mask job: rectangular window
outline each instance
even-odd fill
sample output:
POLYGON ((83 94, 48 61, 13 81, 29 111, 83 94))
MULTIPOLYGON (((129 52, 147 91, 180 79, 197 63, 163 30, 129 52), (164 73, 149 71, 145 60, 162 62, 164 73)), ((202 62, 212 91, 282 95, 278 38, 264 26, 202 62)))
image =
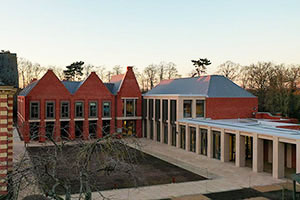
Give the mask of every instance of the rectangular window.
POLYGON ((192 100, 184 100, 183 110, 184 112, 184 118, 191 118, 192 116, 192 100))
POLYGON ((168 119, 168 100, 163 100, 163 106, 162 104, 163 108, 163 121, 169 120, 168 119))
POLYGON ((159 121, 157 122, 156 123, 157 128, 156 126, 157 135, 157 141, 161 142, 160 141, 161 136, 160 131, 160 122, 159 121))
POLYGON ((89 102, 89 117, 97 117, 97 102, 93 101, 94 102, 89 102))
POLYGON ((134 100, 132 99, 126 99, 126 116, 134 116, 134 100))
POLYGON ((83 118, 84 116, 84 106, 83 102, 75 102, 75 117, 78 118, 83 118))
POLYGON ((55 118, 55 102, 53 101, 47 101, 46 104, 46 119, 51 119, 55 118))
POLYGON ((103 117, 111 117, 111 102, 107 101, 103 102, 103 117))
POLYGON ((190 127, 190 151, 195 152, 196 152, 196 128, 192 127, 190 127))
POLYGON ((186 138, 186 132, 185 134, 186 130, 186 127, 184 125, 180 125, 180 148, 185 149, 185 145, 186 147, 185 143, 186 141, 185 142, 186 138))
POLYGON ((201 137, 200 136, 201 140, 201 145, 200 154, 205 155, 207 155, 207 129, 200 129, 200 133, 201 137))
POLYGON ((170 109, 170 117, 171 123, 174 123, 175 122, 177 117, 176 118, 177 113, 176 108, 176 100, 171 100, 170 103, 171 104, 170 107, 171 111, 170 109))
POLYGON ((177 140, 176 134, 177 136, 176 131, 176 125, 174 124, 173 123, 171 129, 172 127, 172 145, 175 146, 176 146, 177 140))
POLYGON ((160 101, 161 100, 157 99, 155 101, 155 119, 158 121, 160 118, 160 101))
POLYGON ((61 102, 61 118, 69 118, 69 102, 65 101, 63 102, 61 102))
POLYGON ((154 132, 153 127, 153 120, 150 120, 150 139, 153 139, 154 132))
POLYGON ((167 144, 168 144, 168 124, 166 123, 163 124, 164 132, 164 143, 167 144))
POLYGON ((197 100, 196 103, 196 117, 204 117, 204 100, 197 100))
POLYGON ((149 120, 152 120, 153 116, 153 99, 149 99, 149 106, 148 104, 149 108, 148 110, 150 111, 148 112, 149 116, 148 114, 149 120))
POLYGON ((123 104, 123 116, 126 117, 132 117, 137 115, 137 99, 124 99, 122 100, 123 104))
POLYGON ((39 119, 40 115, 40 109, 39 102, 30 102, 30 119, 39 119))
POLYGON ((220 139, 221 141, 220 137, 221 133, 218 131, 212 131, 213 139, 213 158, 219 159, 220 160, 221 153, 220 142, 221 142, 220 139))
POLYGON ((147 99, 143 99, 142 113, 142 117, 145 119, 147 116, 147 99))

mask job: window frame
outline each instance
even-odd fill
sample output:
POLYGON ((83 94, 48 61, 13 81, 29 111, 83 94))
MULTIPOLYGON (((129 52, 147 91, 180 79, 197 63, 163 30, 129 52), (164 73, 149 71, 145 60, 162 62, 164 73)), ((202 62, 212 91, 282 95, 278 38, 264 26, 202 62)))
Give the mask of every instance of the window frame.
POLYGON ((55 119, 56 118, 56 114, 55 116, 56 113, 55 111, 56 109, 56 104, 54 100, 49 100, 45 101, 45 119, 55 119), (47 110, 48 103, 53 103, 53 117, 48 117, 48 111, 47 113, 48 108, 47 110))
POLYGON ((93 101, 89 101, 88 108, 89 113, 88 111, 88 117, 91 118, 97 118, 98 116, 98 101, 94 100, 93 101), (91 103, 96 103, 96 116, 92 116, 91 113, 91 103))
POLYGON ((40 102, 38 101, 30 101, 30 110, 29 117, 31 120, 35 120, 40 119, 40 102), (32 117, 32 105, 33 103, 37 103, 38 107, 37 108, 37 115, 39 116, 35 117, 32 117))
POLYGON ((84 101, 75 101, 74 104, 74 117, 76 118, 80 118, 80 119, 84 118, 85 113, 84 110, 85 112, 84 105, 84 101), (76 103, 81 103, 82 105, 82 116, 77 116, 76 105, 76 103))
POLYGON ((70 117, 70 101, 61 101, 60 104, 60 117, 63 119, 69 119, 70 117), (67 103, 68 105, 68 116, 67 117, 63 117, 62 109, 63 103, 67 103))
POLYGON ((122 101, 123 107, 122 111, 123 113, 123 117, 136 117, 137 115, 137 103, 138 99, 136 98, 123 98, 122 101), (126 111, 127 105, 127 101, 130 100, 133 102, 133 111, 132 113, 134 114, 130 115, 127 115, 127 109, 126 111))
POLYGON ((106 100, 108 101, 103 101, 102 104, 102 117, 105 118, 110 118, 112 116, 111 113, 111 101, 110 101, 106 100), (109 103, 109 116, 105 116, 104 113, 104 105, 105 103, 109 103))
POLYGON ((205 100, 201 99, 197 99, 196 102, 196 118, 200 117, 198 118, 204 118, 205 116, 205 100), (197 112, 197 108, 198 102, 203 102, 203 116, 198 115, 197 112))
POLYGON ((190 100, 186 99, 188 100, 183 100, 183 118, 192 118, 192 117, 193 109, 192 111, 193 100, 190 100), (190 102, 190 116, 186 116, 185 102, 190 102))

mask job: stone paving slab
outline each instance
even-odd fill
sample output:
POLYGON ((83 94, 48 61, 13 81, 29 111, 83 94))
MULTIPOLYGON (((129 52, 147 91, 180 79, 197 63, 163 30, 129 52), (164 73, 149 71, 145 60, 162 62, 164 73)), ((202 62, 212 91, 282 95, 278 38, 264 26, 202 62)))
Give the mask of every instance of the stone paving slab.
POLYGON ((211 199, 201 194, 197 194, 199 195, 191 195, 180 197, 172 198, 172 200, 209 200, 211 199))

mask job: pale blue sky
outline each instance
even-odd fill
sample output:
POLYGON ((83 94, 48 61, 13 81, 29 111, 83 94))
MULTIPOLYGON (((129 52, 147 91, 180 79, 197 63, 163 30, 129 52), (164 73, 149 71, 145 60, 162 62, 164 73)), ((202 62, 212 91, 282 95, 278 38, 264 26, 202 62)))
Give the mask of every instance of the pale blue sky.
POLYGON ((184 74, 192 70, 193 66, 190 60, 205 57, 209 58, 212 62, 210 73, 215 72, 215 67, 227 60, 231 60, 244 65, 259 61, 272 61, 276 63, 300 63, 300 1, 253 0, 249 1, 241 0, 202 0, 184 0, 180 1, 172 0, 118 0, 97 1, 71 0, 10 0, 0 2, 0 49, 9 50, 32 61, 47 65, 65 66, 75 61, 83 60, 87 63, 110 66, 119 65, 125 66, 133 65, 141 69, 152 63, 157 63, 161 61, 171 61, 177 64, 179 71, 184 74))

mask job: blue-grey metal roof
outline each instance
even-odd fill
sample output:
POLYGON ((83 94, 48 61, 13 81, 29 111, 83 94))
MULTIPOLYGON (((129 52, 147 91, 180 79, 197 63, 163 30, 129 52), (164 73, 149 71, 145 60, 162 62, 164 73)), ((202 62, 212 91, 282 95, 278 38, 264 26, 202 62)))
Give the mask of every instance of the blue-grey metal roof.
POLYGON ((111 93, 114 94, 114 83, 104 83, 104 84, 111 93))
POLYGON ((31 90, 35 87, 38 82, 39 81, 35 81, 33 82, 23 89, 19 94, 19 96, 27 96, 31 90))
POLYGON ((62 81, 63 84, 70 93, 73 94, 78 90, 83 83, 85 81, 62 81))
POLYGON ((220 75, 207 75, 209 76, 204 76, 188 78, 182 78, 166 80, 162 81, 155 87, 151 90, 147 92, 144 96, 150 96, 161 95, 159 96, 168 95, 181 95, 186 96, 190 95, 193 96, 218 97, 256 97, 250 93, 237 85, 230 80, 220 75))

